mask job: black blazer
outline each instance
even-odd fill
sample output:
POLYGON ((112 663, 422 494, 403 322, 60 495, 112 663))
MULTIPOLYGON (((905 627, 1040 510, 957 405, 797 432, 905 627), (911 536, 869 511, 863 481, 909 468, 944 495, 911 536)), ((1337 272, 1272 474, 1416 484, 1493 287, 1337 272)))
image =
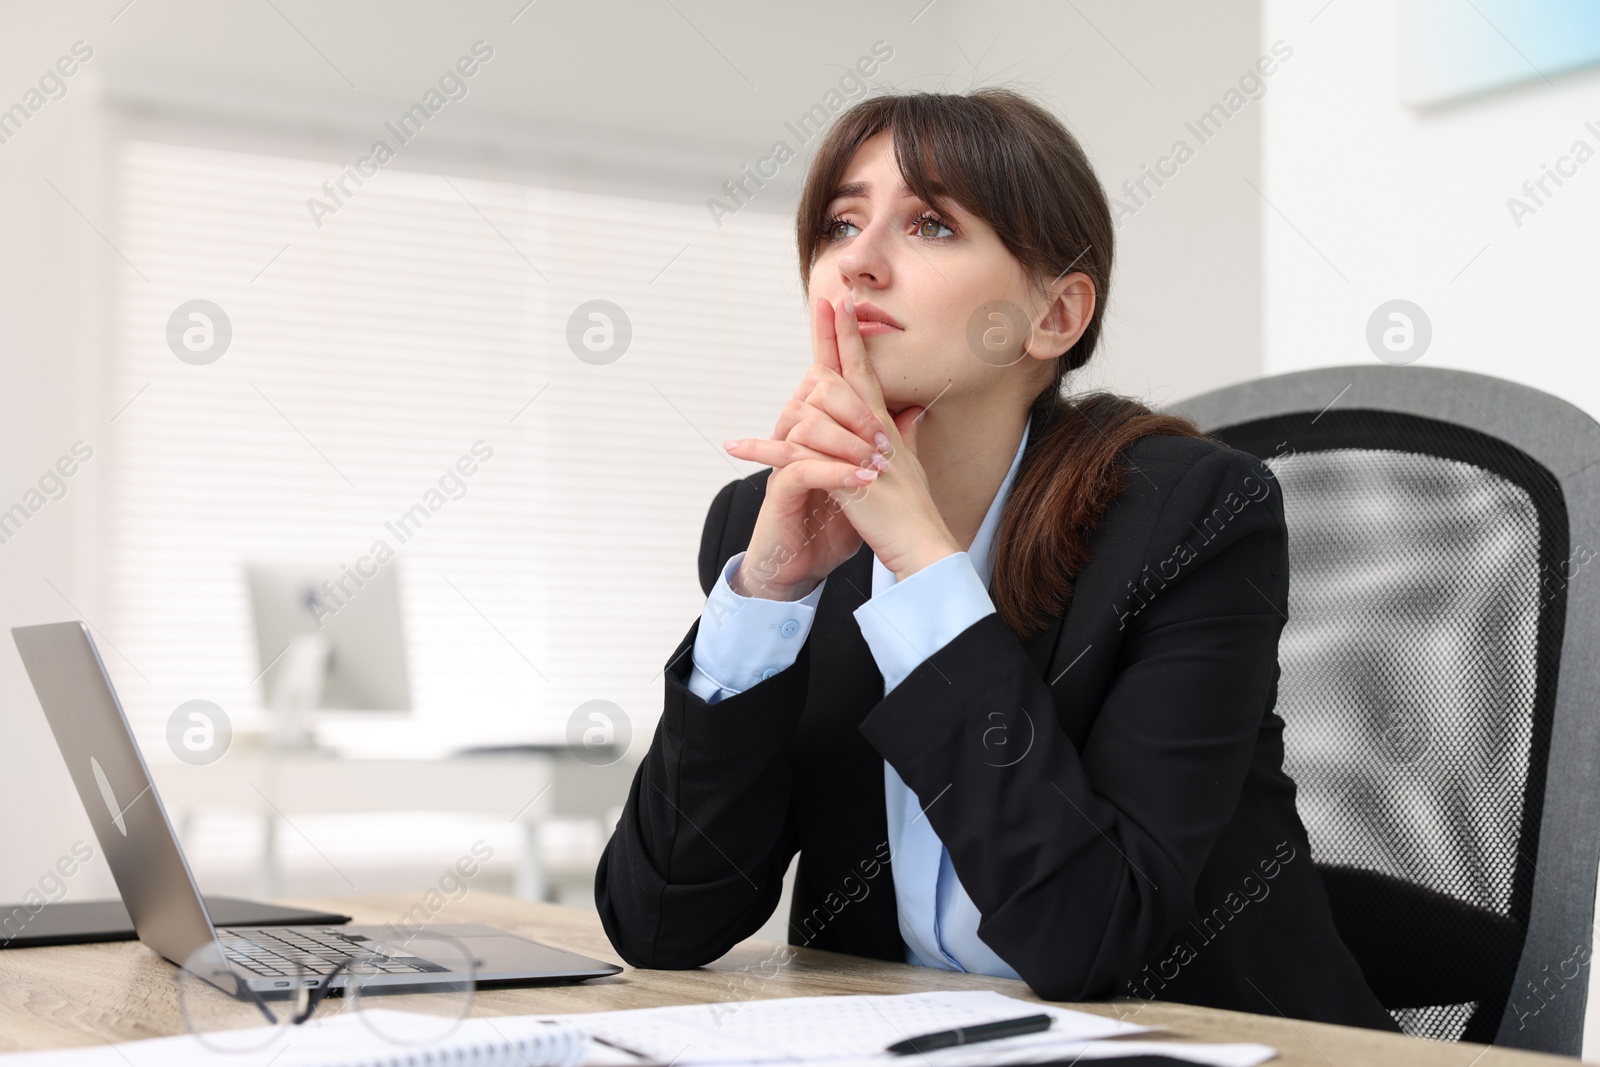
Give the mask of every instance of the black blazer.
MULTIPOLYGON (((993 613, 970 626, 883 697, 883 679, 851 613, 870 596, 872 549, 866 545, 829 577, 807 640, 792 667, 711 706, 687 689, 698 618, 667 662, 664 712, 596 874, 596 905, 612 946, 633 967, 688 968, 712 962, 763 924, 775 907, 792 855, 801 852, 787 937, 791 943, 904 963, 888 843, 882 764, 887 759, 920 800, 982 918, 978 933, 1043 999, 1072 1001, 1123 995, 1396 1030, 1337 933, 1295 804, 1295 783, 1282 771, 1284 721, 1274 713, 1288 590, 1287 533, 1278 483, 1256 458, 1204 439, 1150 435, 1129 448, 1125 488, 1103 517, 1066 613, 1026 645, 993 613)), ((699 554, 699 582, 708 594, 727 559, 747 547, 771 469, 723 486, 708 511, 699 554)), ((1029 449, 1042 438, 1039 408, 1034 409, 1029 449)))

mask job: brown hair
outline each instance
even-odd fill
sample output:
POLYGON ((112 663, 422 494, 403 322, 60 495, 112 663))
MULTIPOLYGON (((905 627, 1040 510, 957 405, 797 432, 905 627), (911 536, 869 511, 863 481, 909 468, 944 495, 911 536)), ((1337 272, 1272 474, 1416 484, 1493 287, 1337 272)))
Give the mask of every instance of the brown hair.
POLYGON ((1205 437, 1189 419, 1154 412, 1134 399, 1103 392, 1067 396, 1062 390, 1065 377, 1088 362, 1100 339, 1112 268, 1114 229, 1108 202, 1084 151, 1064 125, 1042 107, 1009 89, 983 88, 964 94, 914 93, 869 97, 842 113, 825 134, 811 163, 797 213, 797 240, 802 286, 806 291, 831 200, 859 146, 880 131, 891 130, 896 162, 910 190, 938 211, 948 199, 987 222, 1040 290, 1070 270, 1088 275, 1097 296, 1089 325, 1067 352, 1055 359, 1053 380, 1033 402, 1045 416, 1005 504, 997 534, 990 594, 1002 619, 1024 641, 1034 636, 1062 613, 1072 594, 1075 577, 1090 560, 1089 537, 1124 484, 1123 452, 1140 437, 1155 434, 1205 437))

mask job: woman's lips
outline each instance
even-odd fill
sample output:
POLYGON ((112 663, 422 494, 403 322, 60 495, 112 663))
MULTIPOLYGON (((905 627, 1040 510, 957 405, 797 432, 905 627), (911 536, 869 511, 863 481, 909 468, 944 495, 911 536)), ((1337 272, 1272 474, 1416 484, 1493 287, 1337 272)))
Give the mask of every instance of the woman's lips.
POLYGON ((870 301, 863 300, 856 304, 854 310, 859 328, 871 324, 885 325, 894 329, 904 329, 896 318, 870 301))
POLYGON ((904 331, 897 327, 873 320, 867 320, 858 322, 858 331, 863 337, 872 336, 888 333, 899 333, 904 331))

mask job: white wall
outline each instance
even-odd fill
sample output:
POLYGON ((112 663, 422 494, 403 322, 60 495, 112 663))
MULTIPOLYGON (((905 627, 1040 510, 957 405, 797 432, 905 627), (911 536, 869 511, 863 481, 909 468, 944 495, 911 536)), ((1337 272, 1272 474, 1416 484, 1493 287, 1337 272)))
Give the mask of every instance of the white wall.
MULTIPOLYGON (((98 295, 113 252, 79 213, 105 228, 110 189, 104 184, 96 70, 92 61, 70 80, 66 96, 50 103, 0 150, 0 183, 9 206, 0 215, 0 510, 21 502, 48 468, 80 439, 95 448, 105 434, 94 359, 105 308, 98 295)), ((9 627, 76 617, 99 619, 103 608, 96 591, 97 506, 107 470, 103 448, 68 481, 66 496, 46 504, 0 548, 0 713, 0 901, 19 901, 79 839, 92 845, 97 858, 75 875, 68 889, 74 897, 111 895, 115 890, 10 638, 9 627)), ((60 25, 0 36, 0 69, 8 72, 0 91, 7 106, 80 35, 60 25)))
POLYGON ((1297 52, 1283 80, 1265 100, 1264 193, 1276 209, 1265 212, 1265 360, 1270 373, 1327 365, 1377 363, 1365 342, 1366 319, 1379 304, 1398 297, 1419 304, 1431 319, 1435 336, 1418 365, 1449 367, 1498 376, 1546 390, 1600 416, 1600 372, 1595 365, 1595 293, 1600 290, 1600 156, 1590 160, 1518 227, 1505 203, 1581 139, 1600 154, 1600 136, 1584 128, 1586 120, 1600 126, 1600 68, 1557 76, 1423 112, 1398 103, 1397 71, 1406 58, 1398 41, 1397 4, 1379 0, 1265 0, 1263 37, 1291 40, 1297 52))
MULTIPOLYGON (((962 90, 975 69, 978 85, 997 82, 1033 93, 1062 117, 1084 145, 1108 194, 1132 210, 1118 219, 1115 272, 1106 314, 1105 344, 1081 376, 1079 387, 1106 387, 1162 404, 1259 375, 1261 365, 1261 211, 1249 183, 1260 184, 1261 102, 1272 97, 1293 63, 1266 79, 1255 101, 1241 95, 1219 133, 1202 144, 1184 125, 1224 98, 1263 53, 1258 3, 1174 4, 1160 0, 1062 4, 1049 0, 1023 0, 1003 5, 977 3, 937 4, 962 61, 945 81, 951 90, 962 90), (1171 152, 1177 140, 1185 140, 1195 154, 1159 186, 1146 177, 1148 196, 1124 190, 1171 152)), ((934 89, 942 80, 928 76, 902 88, 934 89)))

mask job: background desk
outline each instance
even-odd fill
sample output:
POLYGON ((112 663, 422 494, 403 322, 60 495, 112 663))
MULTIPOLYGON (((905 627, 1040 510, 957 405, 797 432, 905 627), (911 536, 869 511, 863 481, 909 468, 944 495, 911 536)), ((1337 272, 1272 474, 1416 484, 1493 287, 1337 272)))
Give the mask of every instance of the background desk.
MULTIPOLYGON (((802 948, 780 968, 781 945, 747 940, 711 967, 693 971, 625 970, 621 975, 570 986, 478 991, 474 1008, 490 1015, 598 1010, 792 996, 850 993, 898 993, 937 989, 993 989, 1022 999, 1037 1000, 1021 982, 917 968, 802 948)), ((7 1051, 84 1045, 183 1033, 172 967, 135 942, 0 951, 0 1048, 7 1051)), ((1474 1046, 1430 1042, 1380 1032, 1172 1004, 1123 1000, 1070 1006, 1168 1028, 1167 1037, 1203 1040, 1263 1042, 1280 1050, 1273 1067, 1402 1067, 1494 1067, 1501 1064, 1576 1063, 1564 1058, 1474 1046)), ((594 913, 472 892, 437 915, 438 920, 488 923, 601 959, 618 962, 594 913)), ((291 903, 349 913, 359 922, 390 923, 418 902, 410 895, 295 900, 291 903)))
POLYGON ((151 769, 163 802, 183 838, 189 841, 194 820, 211 809, 251 812, 263 825, 252 886, 234 892, 265 900, 283 896, 279 843, 289 824, 302 814, 426 811, 482 815, 502 825, 508 820, 517 824, 523 842, 512 892, 525 900, 550 899, 550 878, 572 873, 550 868, 540 848, 539 827, 551 818, 595 820, 600 825, 602 842, 610 832, 613 811, 624 801, 636 764, 625 760, 597 767, 578 760, 564 745, 486 755, 442 755, 432 758, 351 758, 324 751, 302 752, 240 746, 218 763, 196 767, 170 759, 152 761, 151 769))
POLYGON ((194 767, 171 759, 151 766, 163 803, 183 835, 194 815, 210 806, 254 812, 264 823, 254 896, 269 899, 279 897, 278 841, 283 822, 305 813, 378 812, 413 810, 489 813, 521 825, 524 843, 515 883, 516 896, 537 901, 546 895, 546 883, 536 835, 538 823, 553 811, 552 786, 556 757, 546 753, 427 759, 343 759, 330 753, 243 749, 214 764, 194 767))

